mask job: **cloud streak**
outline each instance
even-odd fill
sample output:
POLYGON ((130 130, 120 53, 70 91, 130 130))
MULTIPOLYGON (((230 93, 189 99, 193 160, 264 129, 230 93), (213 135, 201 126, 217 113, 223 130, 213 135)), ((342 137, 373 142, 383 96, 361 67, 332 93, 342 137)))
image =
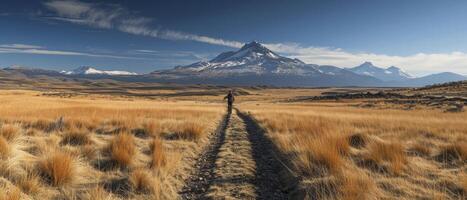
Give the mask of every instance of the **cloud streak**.
POLYGON ((58 16, 48 18, 51 19, 95 27, 107 29, 114 29, 131 34, 140 35, 163 39, 174 40, 185 40, 225 46, 237 48, 241 47, 243 43, 237 41, 233 41, 182 32, 178 31, 157 29, 152 28, 148 25, 153 19, 133 15, 126 9, 118 5, 110 4, 102 4, 88 3, 72 0, 53 0, 44 3, 44 6, 49 10, 53 12, 58 16))
POLYGON ((127 59, 147 59, 145 58, 134 57, 120 56, 113 55, 95 54, 83 52, 69 51, 52 50, 49 50, 44 47, 40 46, 24 44, 0 44, 0 53, 7 54, 31 54, 48 55, 71 56, 76 56, 97 57, 104 58, 127 59))
MULTIPOLYGON (((149 25, 152 19, 134 15, 126 9, 118 5, 112 4, 107 4, 87 3, 74 0, 52 0, 44 3, 44 6, 56 16, 48 17, 50 19, 105 29, 112 29, 131 34, 170 40, 178 40, 195 41, 209 44, 225 46, 235 48, 239 48, 245 43, 238 41, 234 41, 171 30, 153 28, 149 25)), ((421 53, 405 56, 401 56, 369 53, 365 52, 349 52, 338 48, 316 47, 305 47, 295 43, 271 43, 265 45, 272 50, 286 55, 292 57, 300 59, 308 63, 332 65, 340 67, 350 67, 360 64, 365 61, 371 61, 377 65, 382 66, 389 66, 394 65, 402 67, 409 72, 414 73, 419 75, 436 72, 449 71, 460 73, 467 74, 467 54, 462 52, 440 53, 421 53)), ((40 52, 38 49, 33 52, 40 52)))

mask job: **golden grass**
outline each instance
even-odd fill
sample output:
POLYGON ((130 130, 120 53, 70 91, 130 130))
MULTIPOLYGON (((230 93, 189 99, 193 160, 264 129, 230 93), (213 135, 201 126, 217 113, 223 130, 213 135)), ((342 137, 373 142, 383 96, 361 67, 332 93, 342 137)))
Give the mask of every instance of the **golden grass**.
POLYGON ((14 139, 18 136, 20 132, 20 128, 18 124, 5 124, 1 126, 0 131, 0 135, 4 137, 6 140, 10 141, 14 139))
POLYGON ((187 140, 196 141, 203 137, 206 129, 203 124, 193 122, 189 122, 184 124, 176 130, 174 132, 174 136, 177 138, 187 140))
POLYGON ((147 171, 143 169, 137 169, 131 173, 129 178, 130 184, 133 190, 140 193, 148 193, 153 191, 153 187, 154 187, 152 178, 151 177, 152 175, 147 171))
POLYGON ((456 142, 453 144, 447 145, 443 147, 442 148, 437 157, 441 160, 445 162, 449 162, 456 161, 464 162, 467 161, 467 142, 456 142))
POLYGON ((458 182, 449 177, 455 177, 465 169, 462 165, 465 161, 467 134, 467 113, 445 113, 441 110, 418 109, 409 111, 388 109, 368 109, 349 106, 347 103, 310 103, 306 104, 245 104, 241 106, 242 110, 250 112, 267 131, 270 138, 287 157, 292 164, 295 171, 300 172, 304 181, 316 182, 317 180, 328 181, 336 184, 322 184, 317 186, 311 191, 318 191, 318 195, 325 199, 364 199, 399 198, 403 199, 432 198, 432 194, 451 199, 459 199, 461 194, 452 189, 458 182), (455 161, 457 165, 445 165, 447 159, 434 159, 437 158, 450 158, 455 161), (433 178, 447 180, 449 184, 437 184, 433 178), (335 189, 337 196, 330 195, 335 189))
POLYGON ((164 150, 163 144, 161 139, 157 137, 155 138, 154 138, 150 145, 151 153, 151 168, 158 169, 166 165, 167 161, 166 154, 164 150))
POLYGON ((58 152, 54 152, 38 163, 38 168, 40 173, 44 175, 47 180, 51 185, 56 186, 64 186, 72 183, 75 178, 76 174, 76 167, 72 157, 66 153, 58 152))
POLYGON ((40 190, 42 186, 39 176, 34 174, 28 174, 28 175, 21 177, 16 183, 19 188, 25 193, 30 195, 34 195, 38 193, 40 190))
POLYGON ((2 136, 0 136, 0 158, 4 159, 8 157, 10 154, 10 145, 9 145, 7 140, 2 136))
POLYGON ((224 111, 220 105, 189 101, 179 102, 126 98, 128 99, 100 97, 67 98, 45 97, 35 92, 24 91, 18 92, 0 92, 0 130, 2 134, 0 144, 0 169, 2 180, 21 189, 25 199, 117 199, 126 194, 133 199, 178 199, 177 191, 183 186, 182 181, 189 175, 189 168, 197 155, 208 141, 203 137, 214 131, 224 111), (179 140, 175 137, 167 141, 165 136, 170 136, 176 133, 187 135, 179 140), (143 178, 150 175, 151 188, 148 193, 149 186, 143 178), (132 185, 129 191, 120 191, 119 187, 126 188, 126 184, 132 185), (116 185, 117 189, 109 189, 110 185, 116 185), (121 169, 114 168, 115 164, 121 165, 121 169), (119 180, 129 181, 121 184, 119 180), (142 129, 145 134, 139 134, 142 129))
POLYGON ((0 200, 20 200, 21 198, 21 192, 18 188, 14 187, 10 187, 7 191, 0 191, 0 200))
POLYGON ((372 161, 381 167, 385 162, 389 162, 389 171, 395 174, 400 174, 403 169, 407 163, 407 158, 405 152, 404 146, 402 144, 392 141, 394 142, 373 142, 369 145, 368 149, 368 153, 365 159, 372 161))
POLYGON ((111 159, 117 163, 120 167, 126 167, 130 166, 133 162, 134 156, 135 156, 137 152, 133 135, 126 133, 120 133, 113 138, 110 144, 109 148, 111 156, 111 159))
POLYGON ((82 145, 91 144, 92 142, 92 141, 89 134, 87 132, 81 131, 72 131, 64 134, 61 142, 62 144, 77 145, 82 145))

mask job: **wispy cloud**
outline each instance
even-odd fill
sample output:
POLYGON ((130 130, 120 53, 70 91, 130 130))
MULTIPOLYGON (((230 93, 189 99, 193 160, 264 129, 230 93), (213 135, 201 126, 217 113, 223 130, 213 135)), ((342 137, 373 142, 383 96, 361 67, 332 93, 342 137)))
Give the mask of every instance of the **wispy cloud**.
POLYGON ((17 54, 32 54, 49 55, 72 56, 76 56, 99 57, 104 58, 127 59, 146 59, 148 58, 133 57, 113 55, 97 54, 90 53, 84 52, 71 51, 51 50, 45 48, 45 47, 33 45, 25 44, 0 44, 0 53, 17 54))
MULTIPOLYGON (((244 43, 239 41, 234 41, 171 30, 150 27, 151 19, 135 15, 128 10, 118 5, 112 4, 87 3, 74 0, 52 0, 44 3, 44 6, 50 11, 54 13, 54 16, 49 16, 48 19, 63 21, 105 29, 113 29, 131 34, 170 40, 186 40, 237 48, 241 47, 244 43)), ((363 52, 351 52, 336 48, 305 46, 295 43, 271 43, 265 45, 269 48, 277 52, 296 58, 300 59, 308 63, 333 65, 341 67, 350 67, 360 64, 365 61, 371 61, 380 66, 389 66, 393 65, 400 66, 407 71, 418 74, 423 74, 435 72, 448 71, 467 74, 467 53, 461 52, 439 53, 417 53, 412 55, 404 56, 378 54, 363 52)))
POLYGON ((430 73, 449 71, 463 74, 467 74, 467 53, 462 52, 440 53, 421 53, 405 56, 390 55, 361 52, 349 52, 338 48, 316 47, 303 47, 295 43, 289 43, 285 44, 279 43, 277 44, 266 44, 267 47, 275 51, 284 53, 292 57, 300 59, 304 61, 304 62, 325 65, 332 65, 342 67, 350 67, 358 65, 366 61, 370 61, 379 66, 387 67, 388 66, 398 66, 409 72, 419 75, 430 73))
POLYGON ((53 0, 44 3, 44 6, 49 10, 55 13, 58 16, 50 17, 48 18, 51 19, 63 21, 95 27, 107 29, 116 29, 123 32, 138 35, 142 35, 156 38, 172 40, 185 40, 196 41, 210 44, 227 46, 236 48, 240 47, 244 44, 237 41, 233 41, 216 38, 171 30, 152 28, 148 25, 153 19, 133 15, 130 11, 118 5, 112 4, 106 4, 88 3, 72 0, 53 0))

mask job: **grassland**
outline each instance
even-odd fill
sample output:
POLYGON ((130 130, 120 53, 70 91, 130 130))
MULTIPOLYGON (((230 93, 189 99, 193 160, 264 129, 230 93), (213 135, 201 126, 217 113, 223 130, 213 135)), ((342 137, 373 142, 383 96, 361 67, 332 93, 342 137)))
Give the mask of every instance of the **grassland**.
POLYGON ((40 92, 24 91, 1 91, 0 96, 0 189, 2 198, 13 199, 107 199, 122 198, 145 199, 175 199, 194 159, 207 140, 207 136, 214 130, 222 115, 223 109, 217 104, 197 103, 193 102, 155 101, 140 99, 132 99, 116 100, 111 97, 103 98, 91 98, 87 97, 63 98, 42 96, 40 92))
POLYGON ((350 107, 347 103, 331 103, 288 104, 244 104, 240 108, 250 112, 268 132, 268 135, 285 155, 297 177, 302 179, 300 187, 306 197, 312 199, 462 199, 466 197, 467 191, 465 183, 467 168, 467 113, 446 113, 441 110, 415 110, 381 109, 350 107))
MULTIPOLYGON (((89 81, 57 80, 57 84, 38 81, 21 87, 28 90, 0 90, 0 199, 177 199, 190 178, 195 164, 206 146, 213 146, 211 137, 225 113, 222 98, 228 88, 213 86, 188 86, 139 83, 127 83, 104 80, 89 81)), ((418 105, 410 109, 383 101, 372 106, 361 106, 368 104, 367 99, 344 99, 304 102, 298 100, 323 94, 376 91, 381 89, 368 88, 291 88, 244 87, 237 89, 236 106, 243 113, 249 113, 266 132, 266 136, 272 141, 293 173, 300 181, 297 187, 298 197, 310 199, 465 199, 467 192, 467 112, 450 113, 440 108, 418 105)), ((249 129, 252 123, 242 120, 231 120, 227 127, 235 127, 236 134, 230 134, 232 128, 227 128, 226 139, 217 144, 222 151, 213 156, 212 164, 216 169, 204 169, 220 177, 226 176, 218 166, 225 152, 237 152, 234 148, 244 148, 240 144, 249 144, 248 149, 257 149, 256 154, 250 150, 243 152, 253 174, 268 174, 259 172, 258 155, 268 151, 254 146, 259 142, 250 141, 256 129, 249 129), (228 145, 230 135, 237 137, 243 135, 244 141, 231 141, 237 145, 228 145)), ((252 196, 270 192, 266 184, 260 194, 254 184, 250 187, 252 196)), ((240 165, 236 170, 244 166, 232 156, 225 159, 240 165)), ((462 94, 463 90, 450 89, 450 95, 462 94)), ((407 94, 424 89, 396 90, 407 94)), ((252 174, 252 180, 261 180, 252 174)), ((11 88, 15 88, 14 84, 6 84, 11 88)), ((220 192, 226 188, 216 188, 220 192)))

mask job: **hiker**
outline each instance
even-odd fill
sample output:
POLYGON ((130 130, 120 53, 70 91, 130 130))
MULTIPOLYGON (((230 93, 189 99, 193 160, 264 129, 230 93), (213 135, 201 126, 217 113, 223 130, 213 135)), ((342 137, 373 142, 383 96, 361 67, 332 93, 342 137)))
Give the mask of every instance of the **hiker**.
POLYGON ((232 89, 231 91, 230 89, 228 93, 224 98, 224 100, 227 99, 228 107, 228 111, 231 112, 233 103, 235 99, 234 96, 232 89))

